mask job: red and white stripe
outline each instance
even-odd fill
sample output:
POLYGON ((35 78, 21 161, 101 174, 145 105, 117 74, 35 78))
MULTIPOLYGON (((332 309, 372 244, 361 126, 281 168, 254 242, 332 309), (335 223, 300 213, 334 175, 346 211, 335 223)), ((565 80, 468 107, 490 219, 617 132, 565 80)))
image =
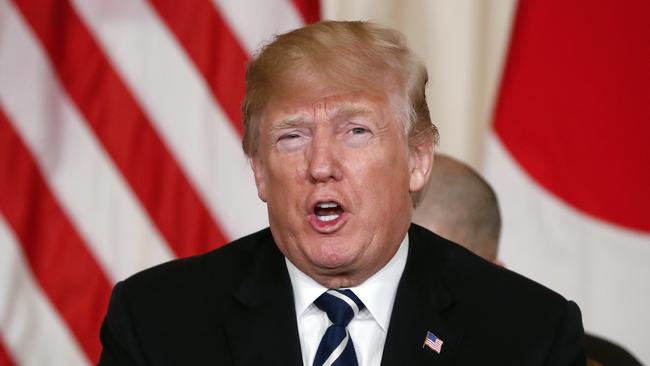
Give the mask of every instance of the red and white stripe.
POLYGON ((440 353, 443 342, 439 339, 437 338, 434 340, 430 339, 432 338, 427 337, 425 341, 425 345, 437 353, 440 353))
POLYGON ((239 108, 244 89, 245 64, 254 50, 273 35, 318 19, 320 6, 315 0, 237 2, 200 0, 188 2, 162 0, 140 1, 62 0, 0 0, 0 213, 0 365, 84 365, 96 363, 100 350, 98 334, 112 285, 139 270, 177 257, 201 253, 267 225, 265 206, 257 199, 253 178, 240 145, 242 131, 239 108))

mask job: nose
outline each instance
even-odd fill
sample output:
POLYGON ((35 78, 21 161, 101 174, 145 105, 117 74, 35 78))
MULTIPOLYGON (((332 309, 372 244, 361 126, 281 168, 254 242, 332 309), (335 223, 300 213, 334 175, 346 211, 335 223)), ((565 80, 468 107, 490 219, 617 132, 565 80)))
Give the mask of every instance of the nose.
POLYGON ((318 133, 314 135, 308 154, 309 154, 308 173, 311 180, 315 182, 326 182, 332 180, 338 181, 342 178, 340 163, 340 157, 335 144, 334 138, 324 133, 318 133))

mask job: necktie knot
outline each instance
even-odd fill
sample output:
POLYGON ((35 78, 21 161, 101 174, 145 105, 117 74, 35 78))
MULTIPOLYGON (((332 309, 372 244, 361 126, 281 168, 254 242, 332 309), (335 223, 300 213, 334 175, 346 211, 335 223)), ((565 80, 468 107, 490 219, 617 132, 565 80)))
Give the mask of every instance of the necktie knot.
POLYGON ((313 302, 321 310, 327 313, 327 315, 331 322, 338 326, 347 327, 350 322, 365 306, 355 294, 350 289, 340 290, 329 289, 313 302))

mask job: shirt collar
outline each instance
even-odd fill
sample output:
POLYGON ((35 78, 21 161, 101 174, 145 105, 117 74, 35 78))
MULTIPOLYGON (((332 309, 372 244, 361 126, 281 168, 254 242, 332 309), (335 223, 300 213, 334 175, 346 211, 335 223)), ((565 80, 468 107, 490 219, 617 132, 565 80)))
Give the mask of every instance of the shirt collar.
MULTIPOLYGON (((405 267, 408 253, 409 240, 407 233, 396 253, 386 265, 360 285, 350 288, 364 304, 367 309, 383 330, 387 331, 399 281, 405 267)), ((285 256, 285 260, 293 289, 295 308, 298 319, 320 295, 328 290, 313 279, 301 271, 290 261, 285 256)))

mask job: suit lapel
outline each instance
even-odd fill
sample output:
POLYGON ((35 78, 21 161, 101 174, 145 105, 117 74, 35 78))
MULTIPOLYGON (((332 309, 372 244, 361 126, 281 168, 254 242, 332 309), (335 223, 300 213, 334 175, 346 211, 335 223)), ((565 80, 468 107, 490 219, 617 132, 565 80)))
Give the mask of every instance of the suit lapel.
POLYGON ((277 249, 269 232, 268 236, 260 247, 255 260, 255 264, 250 275, 235 292, 235 302, 226 322, 226 331, 228 340, 236 365, 258 365, 262 364, 293 365, 302 365, 302 361, 292 289, 283 256, 277 249))
POLYGON ((382 365, 451 365, 456 354, 463 334, 463 326, 449 314, 453 311, 454 300, 445 283, 444 276, 447 261, 446 254, 440 250, 441 246, 436 243, 439 239, 421 228, 413 225, 409 231, 409 253, 406 266, 398 287, 396 298, 382 358, 382 365), (428 330, 443 341, 441 352, 437 353, 427 347, 423 347, 428 330))

